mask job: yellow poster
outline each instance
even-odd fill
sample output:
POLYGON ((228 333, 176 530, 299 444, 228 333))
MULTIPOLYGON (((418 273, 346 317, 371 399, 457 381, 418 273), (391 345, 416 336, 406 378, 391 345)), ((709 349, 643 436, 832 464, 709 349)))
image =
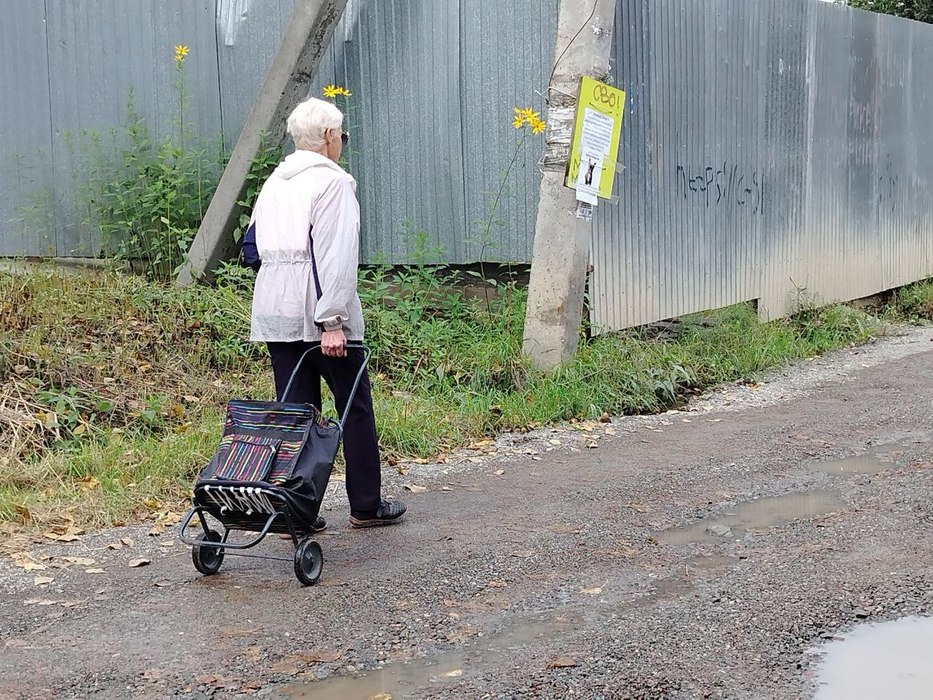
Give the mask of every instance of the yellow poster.
POLYGON ((606 199, 611 198, 616 171, 626 92, 588 77, 582 77, 570 156, 565 186, 577 190, 577 200, 591 204, 597 204, 597 196, 606 199))

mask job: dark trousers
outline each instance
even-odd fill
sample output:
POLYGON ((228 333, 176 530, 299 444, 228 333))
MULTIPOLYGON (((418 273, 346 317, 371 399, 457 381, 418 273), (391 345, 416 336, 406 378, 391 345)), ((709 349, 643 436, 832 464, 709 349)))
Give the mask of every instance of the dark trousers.
MULTIPOLYGON (((304 352, 316 344, 300 342, 271 342, 267 344, 271 358, 277 396, 279 400, 312 404, 321 411, 322 401, 321 378, 325 380, 335 399, 335 405, 339 415, 343 415, 355 378, 364 359, 363 350, 348 347, 346 358, 326 357, 318 350, 311 352, 303 362, 288 397, 283 396, 290 377, 304 352)), ((365 370, 346 418, 343 439, 346 468, 346 487, 352 512, 374 511, 379 507, 381 496, 381 470, 370 383, 368 374, 365 370)))

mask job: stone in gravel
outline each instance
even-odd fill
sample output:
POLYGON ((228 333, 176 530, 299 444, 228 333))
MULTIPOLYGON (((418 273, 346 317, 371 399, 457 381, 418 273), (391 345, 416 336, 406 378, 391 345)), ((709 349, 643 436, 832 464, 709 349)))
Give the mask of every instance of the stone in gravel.
POLYGON ((719 537, 731 537, 733 533, 730 527, 720 524, 715 524, 707 527, 707 531, 712 534, 719 537))

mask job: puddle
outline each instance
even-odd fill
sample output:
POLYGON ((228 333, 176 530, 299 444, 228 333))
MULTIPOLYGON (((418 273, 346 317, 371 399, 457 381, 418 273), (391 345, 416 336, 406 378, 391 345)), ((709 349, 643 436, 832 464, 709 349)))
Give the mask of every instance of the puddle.
POLYGON ((894 462, 870 455, 864 455, 835 460, 816 462, 810 464, 811 468, 829 474, 875 474, 896 466, 894 462))
POLYGON ((913 446, 926 444, 930 442, 930 435, 926 433, 910 433, 898 435, 896 441, 874 446, 867 450, 864 454, 836 460, 813 461, 806 465, 812 469, 829 474, 876 474, 886 470, 898 468, 897 459, 908 449, 913 446))
POLYGON ((933 618, 908 617, 892 622, 865 625, 857 628, 843 639, 810 651, 824 655, 816 678, 820 685, 815 696, 815 700, 875 700, 879 698, 896 698, 900 700, 929 699, 933 694, 933 666, 930 662, 933 645, 933 618))
POLYGON ((899 444, 878 445, 862 455, 835 460, 828 460, 811 462, 807 465, 815 470, 830 474, 874 474, 897 467, 896 463, 892 457, 898 453, 899 444))
POLYGON ((750 530, 766 529, 800 519, 807 519, 841 509, 845 506, 835 491, 811 491, 800 493, 794 493, 772 498, 763 498, 742 503, 724 516, 702 520, 692 525, 663 531, 657 534, 659 540, 668 544, 677 545, 696 543, 715 543, 743 535, 750 530))
POLYGON ((463 675, 463 665, 450 659, 432 664, 419 664, 415 663, 388 667, 359 676, 337 676, 321 681, 285 689, 283 697, 298 700, 367 700, 389 697, 394 700, 416 696, 411 694, 429 686, 441 685, 445 682, 452 682, 463 675))
POLYGON ((504 651, 525 647, 539 640, 559 638, 568 634, 581 625, 583 612, 571 609, 544 613, 513 619, 502 630, 473 642, 457 652, 386 667, 357 676, 335 676, 321 681, 293 685, 284 689, 282 696, 293 700, 368 700, 389 696, 393 700, 422 697, 422 689, 454 683, 474 671, 501 659, 504 651))

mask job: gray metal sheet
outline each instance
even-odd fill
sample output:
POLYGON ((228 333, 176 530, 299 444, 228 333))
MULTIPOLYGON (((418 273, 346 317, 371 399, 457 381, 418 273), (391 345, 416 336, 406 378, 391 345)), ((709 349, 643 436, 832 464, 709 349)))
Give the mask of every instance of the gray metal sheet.
POLYGON ((174 45, 185 44, 191 49, 185 64, 186 90, 189 100, 187 127, 191 132, 215 141, 220 137, 220 105, 213 0, 73 0, 48 3, 48 35, 53 133, 52 156, 56 189, 55 198, 58 235, 57 256, 97 255, 100 247, 99 235, 80 223, 84 217, 75 193, 86 170, 69 145, 70 138, 84 131, 97 132, 107 141, 109 132, 124 123, 127 100, 132 88, 137 111, 145 117, 155 139, 176 128, 180 112, 175 83, 174 45))
POLYGON ((354 95, 350 99, 353 150, 359 155, 351 159, 350 168, 361 184, 359 192, 364 216, 363 249, 366 257, 396 262, 414 259, 415 237, 423 231, 427 248, 443 251, 429 257, 438 260, 456 260, 463 235, 463 150, 459 80, 459 2, 409 2, 405 0, 363 1, 349 41, 338 51, 337 74, 346 76, 346 85, 354 95))
POLYGON ((461 76, 466 206, 465 225, 467 242, 457 260, 477 260, 527 261, 531 255, 540 177, 537 162, 543 149, 543 135, 523 137, 512 127, 513 107, 531 108, 544 114, 544 93, 553 63, 558 3, 554 0, 461 0, 462 45, 461 76), (514 164, 503 186, 503 178, 515 155, 514 164))
POLYGON ((854 299, 931 275, 933 138, 923 123, 933 97, 933 26, 807 0, 706 0, 620 0, 616 32, 616 74, 629 96, 621 150, 626 170, 619 178, 620 203, 600 205, 593 232, 593 316, 598 330, 612 330, 755 299, 764 318, 791 313, 800 303, 854 299))
MULTIPOLYGON (((820 300, 849 299, 931 275, 933 208, 929 194, 933 171, 933 133, 925 127, 933 105, 933 27, 809 0, 618 0, 613 79, 629 93, 620 157, 627 169, 617 178, 618 203, 601 205, 594 225, 592 297, 596 324, 608 330, 756 298, 766 318, 791 311, 801 291, 820 300)), ((540 137, 531 137, 520 147, 487 235, 486 224, 520 135, 511 127, 512 106, 541 107, 552 60, 558 0, 351 0, 311 91, 332 82, 349 87, 350 169, 359 178, 365 258, 405 263, 415 259, 411 234, 422 230, 438 261, 529 260, 538 192, 540 137)), ((100 242, 86 226, 74 189, 87 172, 68 149, 66 134, 120 128, 129 88, 156 135, 172 127, 176 112, 172 47, 182 42, 192 48, 186 66, 193 124, 200 134, 232 147, 281 40, 294 0, 50 0, 46 3, 6 1, 0 33, 0 78, 18 98, 0 104, 0 222, 0 254, 94 255, 100 242)))
POLYGON ((0 22, 0 83, 3 87, 3 98, 0 102, 0 220, 0 256, 39 256, 55 254, 56 248, 53 228, 50 221, 50 198, 48 194, 52 186, 51 149, 51 118, 49 104, 49 80, 44 9, 43 2, 14 2, 7 0, 2 5, 3 18, 0 22))

